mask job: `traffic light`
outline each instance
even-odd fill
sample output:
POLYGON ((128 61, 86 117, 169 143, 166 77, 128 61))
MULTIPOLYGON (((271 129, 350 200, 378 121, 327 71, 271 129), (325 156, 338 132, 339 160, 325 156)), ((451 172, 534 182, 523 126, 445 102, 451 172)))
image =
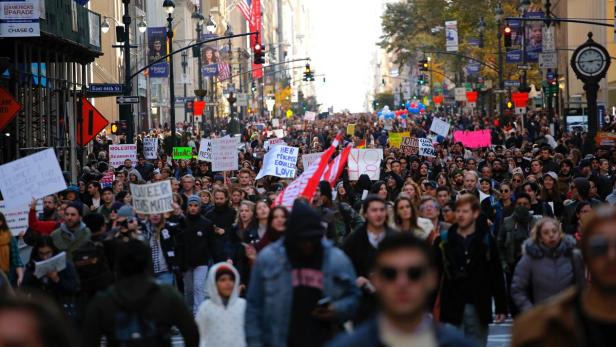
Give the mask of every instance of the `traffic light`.
POLYGON ((510 100, 508 100, 506 104, 508 110, 512 110, 513 108, 513 102, 510 100))
POLYGON ((307 63, 305 67, 305 70, 303 76, 303 80, 306 81, 314 81, 314 76, 309 63, 307 63))
POLYGON ((426 59, 422 59, 421 61, 420 59, 418 66, 420 71, 428 71, 429 65, 428 60, 426 59))
POLYGON ((116 135, 118 134, 119 130, 119 126, 118 122, 112 122, 111 125, 111 134, 116 135))
POLYGON ((507 26, 505 26, 503 30, 504 43, 504 47, 507 48, 511 47, 512 45, 512 31, 511 27, 507 26))
POLYGON ((126 135, 128 132, 128 122, 125 120, 119 120, 121 121, 113 122, 111 124, 111 134, 116 135, 126 135))
POLYGON ((254 64, 259 65, 265 64, 264 53, 262 46, 258 42, 253 46, 253 50, 254 64))
POLYGON ((255 81, 252 81, 251 88, 252 93, 254 93, 258 90, 257 89, 255 81))
POLYGON ((426 83, 425 76, 424 74, 420 74, 418 78, 418 84, 420 85, 424 85, 426 83))

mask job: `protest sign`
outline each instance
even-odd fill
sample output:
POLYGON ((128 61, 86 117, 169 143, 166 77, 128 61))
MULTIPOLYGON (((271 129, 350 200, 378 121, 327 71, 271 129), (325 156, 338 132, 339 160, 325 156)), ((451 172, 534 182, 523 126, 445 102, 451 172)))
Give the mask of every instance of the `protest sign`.
POLYGON ((405 156, 414 156, 418 155, 419 151, 419 147, 417 139, 418 138, 404 137, 401 144, 401 149, 405 156))
POLYGON ((170 181, 168 180, 147 184, 130 184, 130 190, 132 194, 133 205, 137 213, 149 214, 153 214, 169 212, 173 210, 172 204, 173 200, 172 199, 173 195, 170 181))
POLYGON ((595 141, 597 146, 608 146, 612 147, 615 146, 616 142, 616 133, 604 132, 597 132, 597 134, 595 137, 595 141))
POLYGON ((38 262, 35 261, 34 272, 34 276, 39 279, 52 272, 58 272, 64 270, 66 267, 66 252, 63 251, 52 257, 48 259, 38 262))
POLYGON ((173 159, 192 159, 192 147, 173 147, 173 159))
POLYGON ((316 153, 310 153, 302 154, 302 162, 304 170, 307 170, 313 162, 320 158, 323 153, 324 152, 320 152, 316 153))
POLYGON ((279 145, 273 147, 264 157, 262 168, 256 178, 257 180, 267 175, 285 178, 294 178, 296 173, 296 165, 299 153, 299 149, 295 147, 291 147, 283 145, 279 145))
POLYGON ((478 130, 474 131, 454 131, 454 142, 461 142, 465 147, 470 148, 476 148, 487 147, 491 146, 491 135, 490 130, 478 130))
POLYGON ((265 151, 269 151, 270 148, 276 145, 284 145, 286 144, 283 139, 279 138, 271 138, 273 139, 266 140, 264 143, 264 147, 265 151))
POLYGON ((212 171, 215 172, 238 170, 238 158, 237 139, 235 138, 226 137, 224 138, 212 139, 212 171))
POLYGON ((450 124, 438 118, 434 117, 431 124, 430 131, 431 131, 441 136, 446 137, 447 137, 450 128, 450 124))
POLYGON ((211 140, 209 139, 202 138, 200 144, 198 156, 197 160, 211 162, 212 154, 212 147, 211 140))
POLYGON ((123 165, 125 160, 128 159, 132 160, 134 163, 137 159, 137 144, 120 144, 116 145, 109 145, 109 165, 115 168, 117 168, 123 165))
POLYGON ((143 141, 143 150, 145 159, 157 159, 158 145, 158 139, 156 138, 144 138, 143 141))
POLYGON ((0 166, 0 189, 7 207, 18 207, 26 205, 31 202, 31 198, 40 198, 66 189, 66 183, 54 151, 51 147, 44 150, 20 159, 1 165, 0 166))
POLYGON ((418 138, 418 145, 419 155, 429 157, 436 157, 436 151, 433 146, 432 140, 431 139, 423 138, 418 138))
POLYGON ((283 138, 284 136, 284 130, 282 129, 275 129, 273 132, 276 137, 279 138, 283 138))
POLYGON ((101 188, 112 187, 115 176, 113 170, 109 170, 103 174, 103 176, 100 181, 101 187, 101 188))
POLYGON ((352 136, 355 134, 355 124, 349 124, 347 125, 346 134, 352 136))
POLYGON ((306 111, 304 115, 304 120, 309 121, 314 121, 316 118, 316 113, 311 111, 306 111))
POLYGON ((348 161, 348 169, 349 179, 354 181, 358 180, 359 176, 366 173, 373 181, 380 179, 380 164, 383 157, 383 149, 352 149, 348 161))
MULTIPOLYGON (((24 204, 18 207, 12 207, 8 208, 4 201, 0 201, 0 212, 5 216, 6 222, 10 230, 14 236, 18 235, 23 232, 25 232, 28 227, 28 215, 30 208, 29 204, 24 204)), ((36 213, 39 214, 43 212, 42 200, 38 200, 36 207, 36 213)))
POLYGON ((400 147, 402 143, 402 139, 405 137, 409 137, 411 133, 407 132, 392 132, 390 133, 389 134, 389 143, 390 147, 395 148, 400 148, 400 147))
POLYGON ((280 126, 279 121, 277 118, 274 118, 270 121, 272 122, 272 126, 276 128, 280 126))

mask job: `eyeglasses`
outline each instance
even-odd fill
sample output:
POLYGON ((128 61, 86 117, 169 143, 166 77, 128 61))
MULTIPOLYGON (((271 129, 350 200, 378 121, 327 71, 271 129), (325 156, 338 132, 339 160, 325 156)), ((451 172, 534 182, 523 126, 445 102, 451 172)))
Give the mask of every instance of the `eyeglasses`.
POLYGON ((507 189, 501 189, 500 192, 503 193, 508 193, 511 191, 507 189))
POLYGON ((521 182, 521 179, 514 179, 511 181, 515 182, 519 182, 517 183, 521 182))
POLYGON ((432 205, 424 205, 420 206, 420 211, 423 211, 431 209, 436 209, 436 206, 432 205))
POLYGON ((590 238, 588 242, 588 253, 590 257, 598 257, 605 256, 608 254, 610 246, 616 248, 616 238, 609 238, 602 235, 597 235, 590 238))
POLYGON ((405 273, 408 281, 412 282, 416 282, 423 278, 427 272, 427 266, 411 266, 404 269, 400 269, 392 267, 383 266, 379 268, 378 273, 381 278, 385 280, 390 282, 394 282, 398 277, 399 273, 405 273))
POLYGON ((457 159, 456 162, 460 162, 460 163, 464 161, 461 159, 457 159))

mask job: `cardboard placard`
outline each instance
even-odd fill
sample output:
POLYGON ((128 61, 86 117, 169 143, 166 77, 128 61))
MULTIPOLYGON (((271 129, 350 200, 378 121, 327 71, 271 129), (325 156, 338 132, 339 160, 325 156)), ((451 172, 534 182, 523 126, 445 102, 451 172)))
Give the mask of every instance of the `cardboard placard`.
POLYGON ((192 157, 192 147, 173 147, 173 159, 191 159, 192 157))
POLYGON ((238 142, 237 138, 225 137, 224 138, 212 139, 212 171, 214 172, 231 171, 238 170, 238 142))
POLYGON ((134 207, 137 213, 148 214, 152 214, 163 213, 173 211, 172 202, 173 193, 171 188, 171 184, 169 180, 159 182, 139 185, 130 183, 130 188, 134 207))
POLYGON ((264 156, 263 165, 256 178, 259 179, 267 175, 285 178, 294 178, 296 173, 296 166, 299 152, 299 148, 280 145, 274 147, 264 156))
POLYGON ((144 138, 143 141, 143 151, 145 159, 157 159, 158 157, 158 139, 156 138, 144 138))
POLYGON ((352 149, 348 161, 348 172, 350 180, 358 180, 360 175, 367 174, 371 180, 378 180, 380 177, 380 165, 383 158, 383 149, 352 149))
POLYGON ((202 138, 201 140, 197 159, 201 161, 211 162, 212 160, 212 144, 210 139, 202 138))
POLYGON ((134 162, 137 160, 137 144, 118 144, 116 145, 109 145, 109 165, 115 168, 117 168, 123 165, 125 160, 129 159, 134 162))

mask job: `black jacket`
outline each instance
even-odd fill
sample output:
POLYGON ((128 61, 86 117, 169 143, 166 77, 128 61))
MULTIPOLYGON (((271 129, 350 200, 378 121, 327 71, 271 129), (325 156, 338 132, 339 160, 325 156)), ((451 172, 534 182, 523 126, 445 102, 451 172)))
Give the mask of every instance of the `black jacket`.
POLYGON ((205 217, 212 222, 214 226, 224 229, 225 233, 222 235, 215 233, 213 235, 213 246, 215 250, 214 254, 216 262, 228 260, 224 257, 223 250, 230 237, 236 217, 236 210, 229 206, 226 206, 221 208, 216 206, 208 212, 205 217))
POLYGON ((154 166, 151 164, 146 162, 143 166, 138 164, 134 167, 140 174, 143 179, 143 180, 148 181, 152 178, 154 170, 154 166))
POLYGON ((166 346, 171 347, 170 332, 172 326, 177 326, 181 333, 186 347, 197 347, 199 342, 198 329, 192 315, 180 294, 171 286, 157 284, 149 275, 138 275, 133 277, 122 279, 106 291, 98 293, 88 308, 82 330, 83 338, 81 346, 88 347, 100 347, 102 335, 107 337, 107 346, 114 347, 119 345, 113 339, 120 314, 136 312, 142 321, 155 322, 160 336, 157 346, 166 346))
POLYGON ((466 238, 471 243, 465 248, 461 243, 461 238, 457 233, 458 225, 454 223, 444 238, 439 236, 434 242, 435 257, 442 279, 440 299, 441 321, 455 325, 461 325, 464 307, 467 302, 475 306, 482 324, 487 325, 492 322, 492 298, 494 298, 497 313, 507 314, 507 303, 504 279, 495 238, 491 236, 485 217, 481 216, 476 220, 476 230, 474 234, 466 238), (460 251, 464 248, 470 253, 469 262, 466 266, 464 271, 459 270, 465 266, 461 262, 460 251))
POLYGON ((178 228, 179 231, 176 238, 178 254, 178 258, 180 262, 180 267, 184 270, 190 267, 208 265, 214 260, 213 256, 215 252, 213 240, 214 230, 213 223, 199 214, 197 215, 188 215, 180 221, 178 228))
POLYGON ((80 289, 79 281, 75 267, 70 261, 67 261, 65 269, 58 272, 59 282, 56 283, 46 276, 39 279, 34 275, 35 269, 35 264, 33 259, 26 266, 22 287, 36 289, 47 294, 51 297, 61 306, 68 303, 72 303, 80 289))

